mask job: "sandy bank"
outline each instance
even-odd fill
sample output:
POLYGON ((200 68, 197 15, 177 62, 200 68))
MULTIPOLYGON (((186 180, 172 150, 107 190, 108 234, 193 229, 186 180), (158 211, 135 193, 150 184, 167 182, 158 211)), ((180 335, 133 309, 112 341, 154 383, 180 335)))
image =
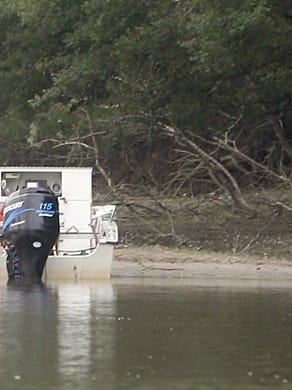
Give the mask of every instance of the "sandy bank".
POLYGON ((148 278, 171 279, 183 279, 185 283, 220 284, 230 284, 243 285, 247 284, 277 286, 292 286, 292 261, 274 258, 261 259, 253 257, 239 256, 221 253, 203 253, 199 251, 192 251, 169 249, 157 246, 147 247, 121 246, 117 246, 114 252, 114 256, 112 278, 148 278))

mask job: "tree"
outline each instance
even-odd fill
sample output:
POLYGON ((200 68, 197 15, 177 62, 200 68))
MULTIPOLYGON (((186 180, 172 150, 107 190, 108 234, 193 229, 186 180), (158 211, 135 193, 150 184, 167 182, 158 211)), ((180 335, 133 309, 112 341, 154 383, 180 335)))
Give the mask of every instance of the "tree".
MULTIPOLYGON (((165 1, 111 0, 101 2, 80 0, 74 2, 67 0, 12 0, 2 2, 0 8, 2 48, 0 55, 0 87, 5 93, 0 96, 1 110, 0 129, 3 135, 10 134, 13 144, 18 143, 23 147, 17 161, 6 146, 5 162, 25 161, 28 149, 36 164, 81 165, 98 165, 107 181, 110 177, 116 183, 125 182, 156 187, 160 190, 172 191, 173 178, 185 167, 180 158, 181 146, 165 134, 166 126, 177 129, 209 156, 214 158, 240 182, 255 179, 257 168, 243 178, 236 165, 247 172, 253 160, 280 174, 291 167, 290 142, 282 131, 287 130, 287 96, 291 90, 291 52, 290 47, 291 25, 289 2, 278 3, 273 0, 246 1, 208 0, 165 1), (229 160, 230 151, 220 146, 227 135, 228 140, 235 143, 240 153, 233 153, 229 160), (239 159, 243 154, 248 157, 243 164, 239 159)), ((203 172, 190 174, 189 166, 178 188, 195 187, 203 172)))

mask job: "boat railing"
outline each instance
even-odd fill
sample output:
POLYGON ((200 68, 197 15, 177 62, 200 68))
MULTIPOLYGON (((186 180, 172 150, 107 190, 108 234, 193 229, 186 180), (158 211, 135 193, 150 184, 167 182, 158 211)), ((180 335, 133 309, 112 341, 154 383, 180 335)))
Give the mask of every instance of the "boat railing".
POLYGON ((114 244, 118 242, 118 229, 116 224, 114 220, 116 209, 116 205, 106 205, 102 206, 92 206, 92 212, 91 225, 96 244, 101 243, 110 243, 114 244))

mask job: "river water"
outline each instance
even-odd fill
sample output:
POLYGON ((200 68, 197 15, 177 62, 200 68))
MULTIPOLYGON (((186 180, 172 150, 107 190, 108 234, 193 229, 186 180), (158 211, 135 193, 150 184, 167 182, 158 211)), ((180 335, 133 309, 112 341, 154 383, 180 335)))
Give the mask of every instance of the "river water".
POLYGON ((104 283, 49 283, 45 286, 23 287, 2 282, 0 289, 0 389, 42 389, 99 389, 103 390, 120 389, 203 389, 292 389, 292 286, 284 288, 236 286, 236 281, 230 286, 195 285, 186 284, 183 280, 174 281, 168 280, 119 279, 104 283))

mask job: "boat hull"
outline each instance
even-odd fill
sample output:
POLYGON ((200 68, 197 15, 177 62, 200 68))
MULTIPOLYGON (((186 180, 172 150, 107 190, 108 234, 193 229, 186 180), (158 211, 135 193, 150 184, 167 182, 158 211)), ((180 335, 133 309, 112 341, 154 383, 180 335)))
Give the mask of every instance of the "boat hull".
MULTIPOLYGON (((110 244, 99 244, 89 255, 63 255, 59 256, 53 255, 49 256, 46 262, 42 277, 42 281, 45 282, 56 280, 76 281, 83 280, 109 280, 111 276, 113 252, 114 246, 110 244)), ((6 262, 6 254, 4 250, 0 257, 0 279, 7 279, 6 262)))
POLYGON ((112 266, 113 250, 113 245, 109 244, 99 244, 89 255, 73 255, 53 256, 49 256, 47 260, 43 275, 43 281, 56 280, 69 280, 73 281, 86 280, 106 280, 110 279, 112 266))

